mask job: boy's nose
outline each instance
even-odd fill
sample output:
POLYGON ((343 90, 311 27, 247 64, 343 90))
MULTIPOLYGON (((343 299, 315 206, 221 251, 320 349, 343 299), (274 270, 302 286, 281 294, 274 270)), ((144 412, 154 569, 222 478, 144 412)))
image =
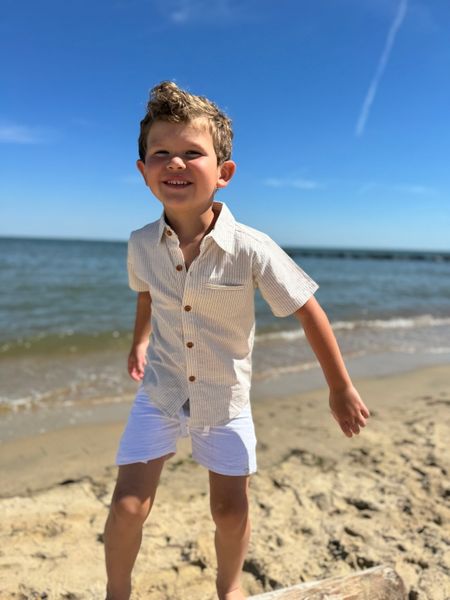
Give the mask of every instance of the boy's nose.
POLYGON ((167 168, 172 169, 183 169, 185 168, 185 164, 181 157, 177 156, 174 156, 170 157, 167 164, 167 168))

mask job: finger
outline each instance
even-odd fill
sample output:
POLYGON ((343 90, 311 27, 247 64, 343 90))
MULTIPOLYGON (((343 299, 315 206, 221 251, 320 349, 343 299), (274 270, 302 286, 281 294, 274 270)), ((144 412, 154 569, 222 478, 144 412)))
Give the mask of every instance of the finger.
POLYGON ((363 406, 360 411, 363 416, 363 417, 368 418, 370 417, 370 413, 366 406, 363 406))
POLYGON ((360 432, 360 429, 357 423, 354 423, 351 428, 351 429, 357 436, 360 432))
POLYGON ((129 370, 129 374, 132 378, 133 379, 137 381, 139 380, 139 374, 137 370, 133 365, 129 370))
POLYGON ((353 434, 352 433, 350 426, 346 423, 341 423, 340 425, 343 432, 347 437, 351 438, 353 434))

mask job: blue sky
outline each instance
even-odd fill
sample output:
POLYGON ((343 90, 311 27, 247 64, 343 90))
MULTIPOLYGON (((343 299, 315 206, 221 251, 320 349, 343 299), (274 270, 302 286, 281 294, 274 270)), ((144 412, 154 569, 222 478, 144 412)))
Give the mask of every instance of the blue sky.
POLYGON ((144 115, 149 89, 160 80, 171 79, 192 92, 208 96, 226 110, 233 120, 235 137, 233 157, 239 167, 231 185, 216 196, 227 203, 238 220, 268 233, 282 245, 450 250, 450 45, 448 41, 450 5, 447 0, 291 0, 281 1, 253 0, 32 0, 3 0, 0 10, 0 235, 126 240, 129 232, 159 217, 162 207, 141 182, 135 167, 139 121, 144 115))

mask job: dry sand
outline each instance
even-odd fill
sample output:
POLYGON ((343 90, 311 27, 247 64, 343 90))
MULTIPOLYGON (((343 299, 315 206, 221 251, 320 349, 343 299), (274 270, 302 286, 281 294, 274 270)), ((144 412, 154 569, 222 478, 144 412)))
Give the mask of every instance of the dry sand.
MULTIPOLYGON (((329 414, 325 389, 283 399, 254 402, 253 409, 258 439, 258 473, 251 477, 252 539, 244 570, 243 587, 249 595, 318 578, 339 575, 383 563, 393 566, 404 579, 410 600, 449 600, 450 594, 450 484, 449 480, 450 398, 450 368, 441 366, 390 377, 359 381, 356 386, 373 414, 367 427, 360 435, 348 440, 329 414)), ((104 581, 102 532, 115 479, 114 454, 123 423, 75 427, 3 444, 0 462, 2 482, 0 541, 0 599, 103 599, 104 581)), ((188 440, 183 440, 176 456, 166 463, 153 510, 146 524, 142 548, 134 572, 134 599, 159 600, 208 600, 214 598, 215 561, 212 522, 209 515, 207 472, 191 460, 188 440)))

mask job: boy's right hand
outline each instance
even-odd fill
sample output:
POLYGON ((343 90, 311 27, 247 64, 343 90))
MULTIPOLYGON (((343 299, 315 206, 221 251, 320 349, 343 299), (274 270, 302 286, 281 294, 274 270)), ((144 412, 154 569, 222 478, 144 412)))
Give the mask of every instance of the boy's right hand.
POLYGON ((128 359, 128 372, 131 378, 136 381, 140 381, 143 379, 145 366, 147 363, 147 353, 148 342, 144 342, 137 344, 133 345, 129 354, 128 359))

